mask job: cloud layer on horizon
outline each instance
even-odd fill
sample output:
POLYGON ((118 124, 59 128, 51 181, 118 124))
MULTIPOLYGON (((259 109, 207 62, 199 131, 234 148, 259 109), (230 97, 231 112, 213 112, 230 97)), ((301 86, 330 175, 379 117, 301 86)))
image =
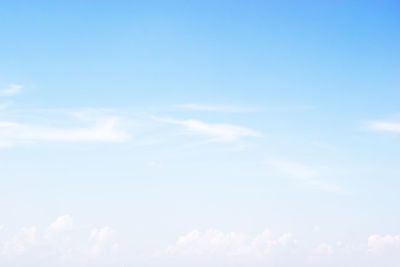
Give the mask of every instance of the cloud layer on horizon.
MULTIPOLYGON (((17 261, 24 256, 41 259, 52 258, 57 258, 63 261, 70 261, 87 262, 101 257, 103 253, 116 252, 119 246, 115 239, 115 230, 107 226, 98 228, 94 227, 86 232, 75 226, 73 218, 69 215, 64 215, 59 217, 46 228, 41 228, 37 226, 23 227, 18 230, 15 234, 8 233, 10 237, 5 239, 0 239, 0 261, 5 260, 17 261)), ((5 228, 2 232, 7 232, 5 228)))
POLYGON ((357 242, 359 243, 338 241, 333 242, 302 240, 297 239, 291 233, 287 233, 276 235, 267 229, 260 233, 253 235, 240 232, 225 232, 215 229, 209 229, 204 231, 194 230, 179 237, 176 242, 170 245, 160 252, 155 257, 179 259, 186 261, 195 261, 206 260, 209 262, 242 262, 237 266, 244 266, 271 263, 280 263, 286 266, 292 266, 289 264, 299 264, 296 266, 317 266, 321 264, 325 266, 353 266, 363 263, 363 266, 383 266, 388 261, 392 263, 400 263, 400 236, 390 235, 371 235, 366 238, 364 242, 357 242))

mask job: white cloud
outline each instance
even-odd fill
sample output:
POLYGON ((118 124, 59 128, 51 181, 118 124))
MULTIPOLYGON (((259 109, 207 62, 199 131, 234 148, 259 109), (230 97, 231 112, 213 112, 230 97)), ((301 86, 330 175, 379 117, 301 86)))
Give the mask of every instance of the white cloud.
POLYGON ((24 253, 35 245, 37 241, 37 236, 38 228, 34 226, 30 227, 24 227, 8 241, 5 244, 3 248, 2 253, 4 255, 10 256, 19 255, 24 253))
POLYGON ((378 121, 371 121, 367 123, 369 129, 375 131, 389 132, 396 133, 400 133, 400 122, 379 121, 378 121))
POLYGON ((129 140, 130 136, 129 134, 122 130, 118 129, 118 123, 119 119, 116 117, 105 117, 103 118, 99 118, 94 121, 93 125, 81 128, 62 128, 48 127, 40 125, 34 125, 4 121, 0 121, 0 146, 11 146, 18 143, 33 141, 71 142, 123 142, 129 140))
POLYGON ((256 112, 260 110, 253 108, 236 106, 212 105, 191 104, 184 104, 182 105, 176 105, 175 107, 179 109, 189 110, 198 111, 203 111, 220 112, 237 113, 252 112, 256 112))
POLYGON ((316 232, 320 232, 321 228, 318 226, 314 226, 313 230, 316 232))
MULTIPOLYGON (((100 110, 67 111, 47 110, 32 111, 28 114, 20 111, 13 112, 11 117, 7 117, 7 111, 3 114, 0 123, 0 147, 9 147, 21 144, 34 144, 40 142, 126 142, 131 140, 131 132, 135 126, 136 142, 142 144, 151 144, 165 138, 165 132, 159 131, 154 133, 154 129, 159 130, 159 122, 180 126, 186 134, 198 135, 204 137, 203 142, 237 142, 238 148, 245 147, 239 141, 245 138, 254 137, 262 137, 261 133, 249 128, 231 124, 209 123, 193 119, 185 120, 177 120, 169 118, 163 119, 156 118, 152 115, 153 120, 137 118, 135 119, 125 113, 121 114, 116 111, 100 109, 100 110)), ((158 164, 150 164, 154 167, 158 164)))
POLYGON ((14 84, 10 84, 5 88, 0 90, 0 96, 9 96, 17 94, 21 91, 22 87, 21 85, 14 84))
POLYGON ((320 243, 314 250, 314 252, 316 256, 331 256, 334 252, 333 247, 330 245, 326 243, 320 243))
POLYGON ((26 227, 21 228, 17 233, 0 245, 0 263, 3 257, 17 259, 27 255, 43 259, 47 257, 57 257, 61 260, 80 261, 88 262, 86 260, 98 258, 109 251, 115 251, 118 247, 118 243, 115 242, 114 237, 115 230, 109 227, 95 228, 90 231, 90 240, 87 239, 88 230, 82 229, 72 229, 73 223, 73 218, 69 215, 65 215, 57 218, 47 229, 41 230, 38 226, 26 227))
POLYGON ((230 142, 237 141, 244 137, 262 137, 262 134, 258 132, 251 129, 235 125, 229 124, 221 124, 207 123, 200 121, 191 119, 187 120, 177 120, 168 118, 166 119, 159 119, 162 121, 168 123, 184 126, 187 132, 193 134, 208 136, 209 137, 208 142, 230 142))
MULTIPOLYGON (((346 264, 343 266, 349 266, 349 256, 354 257, 359 257, 360 260, 367 262, 373 259, 378 259, 377 264, 387 256, 392 255, 396 257, 387 257, 393 260, 397 259, 400 252, 400 236, 387 235, 385 236, 374 235, 369 237, 367 242, 336 242, 332 244, 324 242, 317 242, 305 239, 298 241, 289 233, 278 236, 274 236, 269 230, 263 232, 255 235, 249 235, 244 233, 234 232, 224 232, 219 230, 211 229, 203 232, 198 230, 192 231, 178 238, 176 242, 165 248, 162 253, 157 254, 157 256, 166 257, 179 258, 191 260, 210 259, 224 259, 230 262, 238 260, 251 261, 257 261, 258 263, 279 262, 289 258, 296 262, 317 262, 322 266, 322 262, 328 263, 332 261, 336 262, 335 267, 341 261, 346 264)), ((292 264, 286 264, 285 266, 292 266, 292 264)), ((383 266, 381 265, 370 265, 373 266, 383 266)), ((312 266, 307 264, 302 266, 312 266)))
POLYGON ((372 235, 368 237, 368 250, 370 253, 377 254, 379 255, 384 253, 385 251, 390 250, 397 249, 398 253, 400 253, 400 235, 395 236, 391 235, 387 235, 383 236, 379 235, 372 235))
POLYGON ((188 103, 189 104, 175 105, 174 108, 185 110, 195 111, 217 112, 234 113, 238 113, 261 112, 265 111, 274 112, 287 111, 306 110, 310 110, 315 108, 315 106, 309 105, 285 106, 273 106, 261 108, 246 107, 242 106, 228 105, 206 105, 202 104, 188 103))
POLYGON ((92 229, 90 235, 90 239, 93 243, 92 247, 91 248, 91 252, 90 252, 92 257, 98 257, 105 249, 109 248, 114 249, 112 250, 118 249, 118 245, 114 240, 115 229, 108 227, 104 227, 102 228, 96 228, 92 229))
POLYGON ((301 181, 304 183, 312 185, 317 186, 322 189, 330 191, 335 191, 340 192, 344 190, 337 186, 328 184, 319 178, 321 175, 317 169, 310 167, 300 163, 281 160, 273 160, 268 162, 271 167, 272 167, 280 173, 284 175, 288 176, 301 181))
POLYGON ((2 110, 6 109, 14 104, 15 103, 11 101, 7 101, 9 102, 0 103, 0 110, 2 110))
POLYGON ((282 173, 289 176, 308 182, 312 182, 318 174, 318 171, 315 169, 300 163, 280 160, 272 160, 274 161, 269 161, 269 164, 274 167, 282 173))
POLYGON ((168 246, 165 251, 165 255, 181 257, 192 256, 221 256, 226 257, 239 256, 262 257, 267 255, 276 249, 293 246, 297 245, 297 241, 292 238, 291 234, 285 234, 275 238, 271 234, 269 230, 266 230, 258 235, 252 236, 243 233, 235 232, 231 232, 225 233, 219 230, 211 229, 204 232, 201 232, 197 230, 192 231, 178 239, 175 244, 168 246))
POLYGON ((51 239, 52 238, 60 233, 67 231, 72 229, 73 223, 73 218, 69 215, 65 215, 57 218, 48 228, 46 232, 45 236, 47 239, 51 239))

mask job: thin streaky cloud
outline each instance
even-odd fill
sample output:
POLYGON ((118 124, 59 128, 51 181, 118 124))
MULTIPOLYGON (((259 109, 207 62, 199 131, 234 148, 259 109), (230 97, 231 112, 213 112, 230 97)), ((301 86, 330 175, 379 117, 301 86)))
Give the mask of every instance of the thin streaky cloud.
POLYGON ((400 122, 381 121, 370 121, 366 123, 368 128, 369 129, 373 131, 389 132, 394 133, 400 133, 400 122))
POLYGON ((106 117, 97 119, 93 124, 86 127, 76 128, 61 128, 49 127, 41 125, 36 125, 4 121, 0 121, 0 146, 11 146, 20 143, 31 141, 64 142, 124 142, 130 140, 130 135, 118 127, 118 117, 106 117))
POLYGON ((8 96, 15 95, 21 92, 22 86, 17 84, 10 84, 5 88, 0 90, 0 96, 8 96))
POLYGON ((264 136, 261 133, 251 129, 236 125, 228 124, 208 123, 201 121, 192 119, 184 120, 178 120, 170 118, 164 118, 160 119, 157 119, 163 122, 183 126, 186 132, 191 134, 198 135, 203 135, 208 137, 207 142, 232 142, 237 141, 245 137, 260 137, 264 136))
POLYGON ((271 108, 273 110, 279 111, 283 111, 300 110, 312 110, 317 108, 316 106, 312 105, 295 105, 293 106, 286 106, 271 108))
POLYGON ((256 112, 260 112, 262 110, 260 109, 240 106, 220 105, 208 105, 196 104, 190 103, 192 104, 186 104, 178 105, 174 106, 175 108, 184 110, 201 111, 219 112, 236 113, 256 112))
POLYGON ((207 105, 203 104, 187 103, 189 104, 176 105, 172 107, 183 110, 192 111, 216 112, 235 113, 241 113, 264 112, 271 112, 275 111, 278 112, 282 111, 301 110, 311 110, 316 108, 312 105, 304 105, 282 106, 270 106, 261 108, 253 107, 240 106, 230 105, 207 105))
POLYGON ((14 104, 14 102, 10 101, 6 101, 8 102, 0 103, 0 110, 4 110, 8 108, 14 104))
POLYGON ((267 163, 282 175, 288 176, 309 185, 316 186, 321 189, 329 191, 338 192, 344 192, 343 188, 335 185, 328 184, 320 178, 321 174, 320 171, 315 168, 310 167, 298 162, 293 162, 281 160, 272 160, 267 163))

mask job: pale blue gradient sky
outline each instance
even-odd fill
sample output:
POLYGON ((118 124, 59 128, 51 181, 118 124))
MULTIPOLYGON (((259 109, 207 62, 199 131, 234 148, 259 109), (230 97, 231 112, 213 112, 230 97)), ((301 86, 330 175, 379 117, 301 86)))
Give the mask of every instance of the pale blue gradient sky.
POLYGON ((396 1, 194 1, 33 1, 2 1, 0 10, 0 265, 14 266, 193 266, 194 261, 200 266, 294 266, 287 255, 301 266, 396 266, 400 264, 399 192, 400 90, 400 4, 396 1), (270 229, 269 241, 260 246, 254 239, 266 229, 270 229), (248 237, 247 241, 225 238, 228 232, 242 233, 248 237), (278 238, 286 233, 291 233, 290 243, 278 238), (38 229, 21 230, 33 226, 38 229))

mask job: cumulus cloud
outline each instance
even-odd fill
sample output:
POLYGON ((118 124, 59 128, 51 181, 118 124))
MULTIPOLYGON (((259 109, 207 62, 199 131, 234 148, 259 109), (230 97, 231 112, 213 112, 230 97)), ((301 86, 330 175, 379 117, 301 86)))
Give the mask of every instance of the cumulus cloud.
POLYGON ((330 256, 332 255, 334 251, 332 246, 326 243, 322 243, 318 245, 314 250, 315 255, 320 256, 330 256))
POLYGON ((2 250, 2 254, 7 256, 20 255, 27 251, 37 243, 37 236, 38 228, 34 226, 30 227, 24 227, 16 234, 9 240, 6 242, 2 250))
POLYGON ((369 129, 375 131, 387 132, 396 133, 400 133, 400 122, 381 121, 369 121, 367 124, 369 129))
POLYGON ((23 256, 30 255, 38 258, 57 257, 61 260, 83 261, 86 262, 90 259, 98 258, 109 251, 115 251, 118 246, 114 239, 115 230, 109 227, 105 227, 95 228, 89 231, 83 230, 73 231, 73 218, 69 215, 65 215, 59 217, 46 228, 41 230, 39 226, 23 227, 9 239, 2 244, 0 242, 0 262, 2 257, 13 258, 22 258, 23 256), (87 237, 89 233, 90 238, 87 237))
POLYGON ((93 243, 90 252, 92 257, 98 257, 105 249, 110 248, 114 250, 118 249, 119 244, 115 242, 114 239, 115 230, 112 228, 108 227, 104 227, 102 228, 96 228, 92 229, 90 235, 90 239, 93 243))
POLYGON ((9 96, 17 94, 21 91, 22 87, 21 85, 15 84, 10 84, 5 88, 0 90, 0 96, 9 96))
POLYGON ((225 257, 240 256, 263 257, 275 250, 284 247, 295 246, 298 242, 294 239, 293 239, 291 234, 284 234, 274 238, 268 229, 258 235, 252 236, 238 232, 231 232, 225 233, 219 230, 212 229, 202 232, 196 230, 192 231, 185 235, 179 237, 175 244, 171 245, 165 250, 165 254, 169 256, 176 256, 180 257, 193 256, 221 256, 225 257))
POLYGON ((368 237, 368 251, 373 254, 382 254, 389 251, 393 251, 393 249, 396 249, 400 254, 400 235, 387 235, 383 236, 379 235, 372 235, 368 237))
POLYGON ((46 232, 45 237, 48 239, 50 239, 56 236, 60 233, 62 233, 66 231, 71 230, 73 225, 73 218, 69 215, 65 215, 57 218, 48 228, 46 232))
POLYGON ((228 262, 238 262, 247 263, 239 266, 265 266, 269 264, 283 266, 293 266, 296 262, 296 266, 365 266, 358 263, 375 261, 378 264, 367 265, 370 266, 389 266, 381 263, 384 261, 398 262, 400 251, 400 236, 389 235, 383 236, 375 235, 371 236, 363 242, 353 242, 349 241, 345 242, 338 241, 333 243, 313 241, 309 239, 298 240, 294 238, 292 234, 288 233, 280 235, 273 235, 271 231, 267 230, 255 235, 237 232, 224 232, 219 230, 212 229, 204 231, 194 230, 178 238, 176 242, 166 247, 163 251, 155 256, 178 259, 185 261, 199 261, 208 260, 228 262))
POLYGON ((208 138, 207 142, 230 142, 237 141, 245 137, 262 137, 262 134, 254 130, 247 128, 235 125, 229 124, 222 124, 208 123, 196 120, 191 119, 187 120, 177 120, 169 118, 165 119, 158 119, 164 122, 183 126, 187 132, 191 134, 207 136, 208 138))

